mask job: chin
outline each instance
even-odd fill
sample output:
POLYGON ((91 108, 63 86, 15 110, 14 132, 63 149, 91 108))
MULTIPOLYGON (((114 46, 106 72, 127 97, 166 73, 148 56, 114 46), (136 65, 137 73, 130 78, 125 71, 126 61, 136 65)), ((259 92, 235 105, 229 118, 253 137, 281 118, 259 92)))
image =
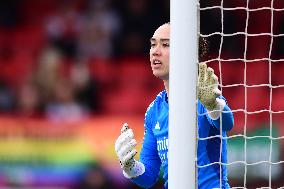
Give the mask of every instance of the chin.
POLYGON ((153 71, 153 75, 158 78, 162 77, 161 76, 161 74, 157 72, 153 71))
POLYGON ((153 75, 158 78, 162 80, 168 80, 169 77, 167 77, 169 76, 164 74, 158 73, 153 72, 153 75))

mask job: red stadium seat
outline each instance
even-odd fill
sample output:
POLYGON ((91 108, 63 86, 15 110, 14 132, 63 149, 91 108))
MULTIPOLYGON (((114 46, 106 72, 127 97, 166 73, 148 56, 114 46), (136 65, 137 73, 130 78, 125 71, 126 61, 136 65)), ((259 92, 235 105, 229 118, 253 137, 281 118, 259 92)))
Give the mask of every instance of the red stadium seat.
POLYGON ((284 71, 284 62, 274 62, 272 63, 271 64, 271 73, 272 85, 276 86, 279 85, 284 85, 284 79, 283 75, 284 71))
POLYGON ((145 113, 146 109, 151 102, 148 97, 150 97, 149 96, 148 92, 143 90, 144 89, 135 89, 119 88, 118 90, 112 91, 104 94, 102 101, 102 104, 103 112, 107 114, 139 114, 143 115, 145 113))
POLYGON ((255 62, 250 62, 246 63, 246 83, 247 85, 251 85, 268 84, 269 82, 269 62, 267 61, 259 61, 255 62))

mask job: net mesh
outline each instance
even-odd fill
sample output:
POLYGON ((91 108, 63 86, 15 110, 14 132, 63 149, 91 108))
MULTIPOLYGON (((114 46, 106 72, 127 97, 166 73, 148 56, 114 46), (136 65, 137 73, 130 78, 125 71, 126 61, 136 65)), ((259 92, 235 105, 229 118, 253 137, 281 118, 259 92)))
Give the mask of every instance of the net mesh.
MULTIPOLYGON (((220 88, 234 114, 235 122, 233 130, 228 133, 227 141, 228 143, 228 161, 227 165, 229 182, 232 188, 284 188, 284 182, 280 179, 283 174, 284 120, 284 29, 284 0, 245 0, 241 1, 231 0, 199 0, 200 30, 199 35, 210 43, 205 56, 200 57, 199 62, 206 62, 208 66, 212 67, 219 78, 220 88)), ((218 136, 206 138, 199 138, 199 140, 207 140, 218 136)))

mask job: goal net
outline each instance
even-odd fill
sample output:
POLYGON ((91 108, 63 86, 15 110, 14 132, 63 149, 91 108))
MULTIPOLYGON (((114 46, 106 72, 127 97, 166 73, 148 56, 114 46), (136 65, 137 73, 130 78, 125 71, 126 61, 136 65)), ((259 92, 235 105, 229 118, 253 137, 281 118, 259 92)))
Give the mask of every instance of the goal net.
POLYGON ((208 66, 212 67, 219 78, 220 88, 234 114, 235 122, 233 130, 228 133, 227 141, 228 145, 228 161, 227 165, 229 183, 232 188, 284 188, 283 174, 284 170, 284 90, 284 0, 200 0, 199 3, 200 24, 199 35, 207 40, 209 44, 207 52, 199 61, 206 62, 208 66))

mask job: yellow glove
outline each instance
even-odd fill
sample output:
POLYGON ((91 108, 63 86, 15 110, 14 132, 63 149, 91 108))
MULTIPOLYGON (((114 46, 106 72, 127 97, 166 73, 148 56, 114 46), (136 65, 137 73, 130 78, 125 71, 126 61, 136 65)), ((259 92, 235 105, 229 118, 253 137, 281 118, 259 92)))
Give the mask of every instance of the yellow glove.
POLYGON ((211 111, 216 109, 218 104, 216 98, 221 95, 221 92, 218 88, 218 77, 214 74, 214 70, 206 65, 206 63, 200 63, 199 66, 198 86, 197 90, 198 96, 198 98, 203 105, 204 105, 207 110, 211 111))

